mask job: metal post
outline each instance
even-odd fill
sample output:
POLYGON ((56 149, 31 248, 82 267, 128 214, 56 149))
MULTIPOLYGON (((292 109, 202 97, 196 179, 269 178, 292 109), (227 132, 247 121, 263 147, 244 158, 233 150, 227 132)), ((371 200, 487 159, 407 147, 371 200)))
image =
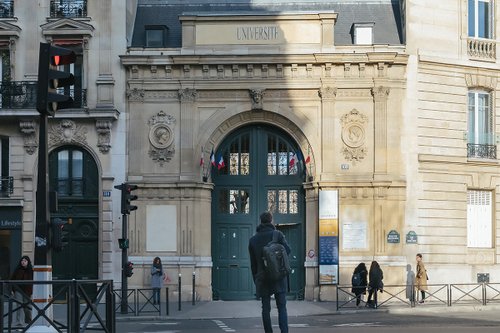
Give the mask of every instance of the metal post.
POLYGON ((178 278, 178 311, 181 311, 181 273, 179 273, 178 278))
POLYGON ((108 281, 103 283, 107 284, 106 285, 106 296, 105 294, 106 302, 106 328, 108 332, 114 332, 115 330, 114 315, 115 317, 114 304, 114 296, 112 290, 113 283, 112 281, 108 281))
POLYGON ((0 332, 3 332, 4 330, 4 322, 3 318, 4 310, 4 297, 6 289, 5 287, 5 283, 0 281, 0 313, 2 317, 2 318, 0 321, 0 332))
POLYGON ((167 287, 166 290, 166 314, 168 317, 169 313, 169 287, 167 287))
MULTIPOLYGON (((128 251, 127 246, 123 246, 122 251, 122 273, 121 280, 122 278, 121 285, 121 314, 128 314, 128 302, 127 295, 128 283, 125 268, 128 261, 128 251)), ((127 239, 128 234, 127 227, 127 215, 123 213, 122 218, 122 239, 127 239)))
POLYGON ((196 281, 195 277, 195 273, 193 270, 192 277, 192 304, 194 307, 195 303, 195 281, 196 281))

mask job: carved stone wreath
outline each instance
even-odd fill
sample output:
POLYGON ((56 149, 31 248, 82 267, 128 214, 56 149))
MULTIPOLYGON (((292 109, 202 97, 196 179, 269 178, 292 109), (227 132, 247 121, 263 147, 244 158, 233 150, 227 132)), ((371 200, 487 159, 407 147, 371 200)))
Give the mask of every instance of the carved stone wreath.
POLYGON ((63 144, 78 143, 82 144, 86 144, 87 138, 86 140, 87 129, 77 124, 73 121, 68 119, 63 119, 57 124, 51 127, 49 131, 49 146, 53 146, 63 144))
POLYGON ((151 158, 162 166, 166 162, 170 161, 175 152, 174 137, 174 133, 172 127, 176 121, 173 116, 165 114, 165 111, 160 111, 157 115, 153 116, 148 122, 150 127, 149 134, 149 139, 151 146, 149 153, 151 158))
POLYGON ((365 129, 364 125, 368 122, 368 118, 355 109, 341 117, 342 126, 341 137, 345 145, 342 151, 346 160, 351 161, 354 163, 361 161, 365 157, 367 153, 365 145, 366 139, 365 129))

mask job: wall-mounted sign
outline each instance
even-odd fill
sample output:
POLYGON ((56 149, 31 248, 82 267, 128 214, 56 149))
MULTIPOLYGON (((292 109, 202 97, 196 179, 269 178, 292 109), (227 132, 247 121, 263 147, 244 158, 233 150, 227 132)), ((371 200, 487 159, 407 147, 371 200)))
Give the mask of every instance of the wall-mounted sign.
POLYGON ((400 243, 400 234, 395 230, 391 230, 387 235, 387 243, 400 243))
POLYGON ((22 207, 13 207, 7 206, 9 207, 0 207, 0 229, 22 229, 22 207))
POLYGON ((411 244, 417 244, 418 242, 418 237, 415 231, 409 231, 406 236, 406 243, 411 244))
POLYGON ((319 279, 319 284, 338 284, 339 249, 339 230, 338 207, 338 190, 319 191, 319 246, 318 253, 320 278, 319 279))

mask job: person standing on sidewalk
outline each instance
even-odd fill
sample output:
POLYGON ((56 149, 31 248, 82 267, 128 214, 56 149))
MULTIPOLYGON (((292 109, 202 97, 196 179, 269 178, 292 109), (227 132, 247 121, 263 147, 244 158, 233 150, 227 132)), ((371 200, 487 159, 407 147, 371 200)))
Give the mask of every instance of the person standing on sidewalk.
POLYGON ((422 260, 422 254, 418 253, 416 256, 417 265, 416 272, 416 286, 419 291, 420 291, 421 295, 421 299, 418 303, 424 303, 425 297, 425 292, 428 288, 427 283, 428 277, 427 272, 425 268, 425 266, 422 260))
POLYGON ((379 290, 383 293, 383 272, 379 265, 377 261, 372 261, 369 272, 369 286, 368 284, 369 293, 366 306, 374 308, 377 308, 378 304, 378 296, 377 294, 379 290), (372 304, 372 294, 374 296, 374 300, 372 304))
POLYGON ((274 295, 278 311, 278 320, 281 333, 288 333, 288 320, 286 304, 286 294, 288 290, 288 276, 276 281, 268 279, 266 276, 263 259, 263 247, 267 245, 273 238, 273 233, 278 232, 277 242, 284 246, 288 254, 292 251, 286 241, 285 236, 279 231, 277 231, 273 223, 273 215, 269 212, 265 212, 260 215, 261 224, 257 227, 256 234, 250 238, 248 247, 250 256, 253 279, 256 287, 256 297, 261 298, 262 306, 262 318, 265 333, 273 333, 270 314, 271 307, 270 303, 271 299, 271 295, 274 295))
POLYGON ((160 304, 160 292, 163 285, 164 273, 161 260, 159 257, 155 257, 151 268, 151 286, 153 290, 153 305, 160 304))
MULTIPOLYGON (((29 305, 31 298, 33 289, 32 284, 20 284, 13 287, 14 298, 17 302, 16 307, 22 307, 22 312, 21 309, 16 311, 16 321, 13 326, 23 326, 31 322, 31 308, 29 305)), ((30 258, 28 256, 24 256, 20 259, 19 263, 11 276, 11 280, 33 280, 33 269, 30 258)))

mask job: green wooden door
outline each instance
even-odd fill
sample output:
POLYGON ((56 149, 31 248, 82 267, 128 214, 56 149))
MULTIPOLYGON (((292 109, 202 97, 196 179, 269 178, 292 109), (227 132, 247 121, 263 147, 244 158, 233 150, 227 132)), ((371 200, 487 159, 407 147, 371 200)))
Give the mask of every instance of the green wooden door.
POLYGON ((216 164, 212 169, 212 179, 215 185, 212 204, 212 250, 213 266, 212 283, 214 299, 234 300, 255 298, 255 288, 252 277, 248 249, 248 240, 254 234, 259 221, 259 214, 267 210, 271 211, 278 229, 284 233, 292 249, 291 257, 292 273, 290 277, 291 296, 298 298, 303 297, 304 281, 304 224, 305 216, 304 193, 302 185, 304 178, 304 170, 301 161, 292 166, 290 161, 296 153, 301 156, 295 143, 283 132, 274 128, 262 125, 245 127, 234 132, 221 144, 215 155, 216 164), (223 165, 219 163, 223 159, 223 165))
MULTIPOLYGON (((52 251, 53 280, 89 280, 98 279, 98 236, 99 230, 98 219, 98 178, 97 165, 89 153, 77 147, 65 146, 50 153, 49 160, 49 168, 50 190, 58 192, 58 211, 50 214, 52 219, 59 218, 67 222, 63 229, 68 243, 61 252, 52 251)), ((89 285, 84 288, 90 295, 94 295, 96 291, 96 285, 89 285)), ((56 287, 53 294, 57 293, 56 287)))

